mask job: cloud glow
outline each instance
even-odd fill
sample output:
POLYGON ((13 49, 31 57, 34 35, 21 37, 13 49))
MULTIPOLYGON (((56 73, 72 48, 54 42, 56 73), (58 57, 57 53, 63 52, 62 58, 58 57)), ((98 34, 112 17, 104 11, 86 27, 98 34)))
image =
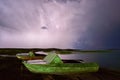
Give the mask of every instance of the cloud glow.
POLYGON ((59 0, 40 0, 36 1, 30 0, 19 0, 21 1, 14 0, 12 1, 8 0, 4 1, 0 0, 0 1, 2 5, 0 5, 1 12, 0 13, 1 14, 0 17, 1 22, 0 23, 0 47, 15 47, 36 48, 60 48, 73 48, 73 44, 79 40, 77 39, 83 36, 82 33, 86 31, 88 23, 87 20, 89 20, 89 18, 84 20, 86 13, 87 15, 88 7, 85 7, 86 1, 87 0, 84 0, 80 2, 77 2, 80 0, 70 1, 68 0, 67 2, 64 0, 63 1, 63 2, 59 0))

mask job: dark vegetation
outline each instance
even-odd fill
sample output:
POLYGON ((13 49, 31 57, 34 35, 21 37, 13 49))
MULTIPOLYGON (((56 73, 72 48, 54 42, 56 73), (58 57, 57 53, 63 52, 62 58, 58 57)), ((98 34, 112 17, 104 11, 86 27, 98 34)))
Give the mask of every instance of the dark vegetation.
POLYGON ((87 50, 73 49, 65 49, 51 48, 45 48, 47 49, 43 48, 44 49, 40 48, 0 48, 0 53, 2 53, 9 54, 7 53, 11 54, 20 53, 25 53, 31 51, 35 52, 40 51, 48 52, 53 51, 55 51, 59 54, 69 54, 73 52, 77 52, 86 53, 97 53, 95 52, 100 53, 110 52, 108 53, 113 52, 120 52, 120 50, 118 49, 114 49, 100 50, 87 50))

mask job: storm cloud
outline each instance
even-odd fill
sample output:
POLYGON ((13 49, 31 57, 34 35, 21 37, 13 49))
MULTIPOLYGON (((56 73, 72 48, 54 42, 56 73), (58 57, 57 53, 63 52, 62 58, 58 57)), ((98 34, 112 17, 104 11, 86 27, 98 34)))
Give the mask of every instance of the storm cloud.
POLYGON ((0 0, 0 47, 35 47, 46 48, 50 47, 61 48, 73 48, 73 44, 82 36, 82 34, 86 29, 86 27, 84 26, 88 25, 88 22, 83 22, 89 20, 89 18, 86 19, 82 17, 85 16, 89 10, 89 7, 84 7, 86 3, 86 1, 83 1, 79 2, 78 0, 72 1, 65 1, 63 2, 56 0, 57 1, 53 0, 48 1, 40 0, 35 1, 33 0, 23 0, 17 1, 19 0, 15 0, 9 1, 11 0, 0 0))
POLYGON ((1 48, 14 47, 29 47, 46 48, 50 47, 61 48, 69 48, 90 49, 94 49, 113 48, 119 48, 120 46, 120 37, 119 33, 120 27, 119 29, 120 23, 120 12, 119 5, 120 1, 118 0, 0 0, 0 46, 1 48))

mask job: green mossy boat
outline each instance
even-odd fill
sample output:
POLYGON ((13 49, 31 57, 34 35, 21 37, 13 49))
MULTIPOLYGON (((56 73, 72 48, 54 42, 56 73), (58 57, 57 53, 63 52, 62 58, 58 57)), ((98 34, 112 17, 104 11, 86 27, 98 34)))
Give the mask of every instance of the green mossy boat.
POLYGON ((98 64, 94 63, 63 63, 63 62, 60 58, 56 53, 50 53, 42 60, 33 60, 23 61, 23 63, 28 70, 34 73, 38 73, 51 74, 68 74, 81 73, 94 72, 98 71, 99 67, 98 64))

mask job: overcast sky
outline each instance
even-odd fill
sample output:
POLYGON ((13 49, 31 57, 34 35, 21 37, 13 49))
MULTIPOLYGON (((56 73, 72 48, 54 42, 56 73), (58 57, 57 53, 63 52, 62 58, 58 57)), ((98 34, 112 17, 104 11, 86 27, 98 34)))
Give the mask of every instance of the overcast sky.
POLYGON ((84 45, 85 49, 86 47, 91 48, 108 49, 120 49, 120 22, 120 1, 118 0, 91 0, 97 3, 95 3, 96 5, 92 11, 91 13, 93 16, 94 17, 90 25, 88 25, 88 28, 85 34, 87 35, 85 37, 84 35, 83 42, 82 44, 84 45))
POLYGON ((119 49, 120 47, 120 0, 73 0, 75 1, 69 0, 58 0, 48 0, 48 3, 47 0, 0 0, 0 48, 15 47, 34 47, 45 48, 49 47, 64 48, 68 48, 89 49, 108 49, 115 48, 119 49))

